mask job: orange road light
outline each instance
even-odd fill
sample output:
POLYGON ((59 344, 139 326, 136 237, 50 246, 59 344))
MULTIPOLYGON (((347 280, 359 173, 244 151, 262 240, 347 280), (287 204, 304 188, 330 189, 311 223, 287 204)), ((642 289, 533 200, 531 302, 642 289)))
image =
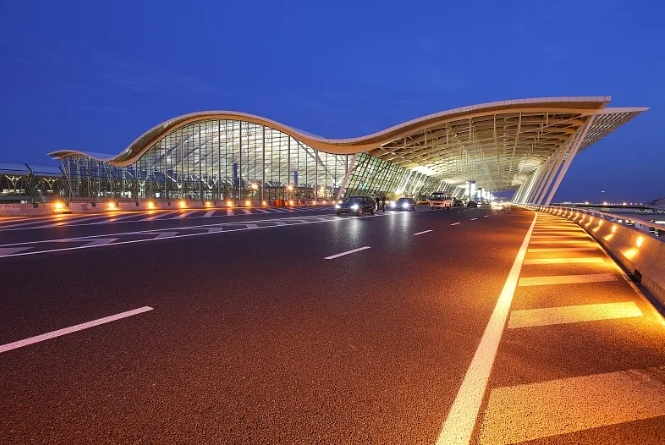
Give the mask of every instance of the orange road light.
POLYGON ((110 202, 108 205, 108 209, 110 210, 114 210, 118 207, 117 206, 115 202, 110 202))

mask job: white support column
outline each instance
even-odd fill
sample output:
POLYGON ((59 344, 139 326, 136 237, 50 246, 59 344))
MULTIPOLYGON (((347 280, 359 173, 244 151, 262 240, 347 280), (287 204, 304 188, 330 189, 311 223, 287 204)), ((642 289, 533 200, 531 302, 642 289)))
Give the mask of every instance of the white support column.
POLYGON ((348 184, 348 182, 350 178, 351 173, 353 170, 355 166, 358 155, 358 153, 354 153, 352 160, 347 170, 342 184, 339 189, 335 199, 340 200, 344 190, 348 184))
POLYGON ((520 195, 522 192, 525 186, 526 182, 523 182, 513 196, 511 200, 512 202, 517 203, 520 195))
POLYGON ((540 193, 536 198, 536 202, 539 206, 541 204, 548 191, 557 172, 560 168, 565 158, 565 153, 569 150, 570 144, 565 142, 555 154, 554 167, 550 171, 547 177, 545 185, 540 193))
POLYGON ((541 194, 547 180, 553 169, 557 152, 553 152, 549 157, 545 163, 544 168, 536 188, 535 188, 533 193, 529 202, 537 205, 538 198, 541 194))
POLYGON ((530 184, 523 198, 522 197, 522 202, 527 204, 531 203, 531 198, 536 187, 539 182, 544 169, 544 165, 541 165, 534 173, 531 180, 530 184))
POLYGON ((545 200, 544 205, 549 205, 569 167, 573 159, 577 153, 579 149, 585 138, 588 131, 592 125, 595 117, 593 114, 585 125, 583 130, 579 138, 575 143, 568 154, 567 158, 557 177, 556 181, 549 194, 545 200))

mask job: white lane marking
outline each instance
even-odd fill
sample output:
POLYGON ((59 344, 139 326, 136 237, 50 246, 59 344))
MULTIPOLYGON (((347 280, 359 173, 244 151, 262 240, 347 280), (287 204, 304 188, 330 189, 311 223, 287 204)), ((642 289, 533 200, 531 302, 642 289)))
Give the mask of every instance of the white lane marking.
POLYGON ((559 284, 571 284, 592 283, 612 281, 616 281, 619 279, 614 274, 608 273, 601 274, 591 274, 577 275, 555 276, 529 277, 520 278, 518 286, 554 285, 559 284))
POLYGON ((604 263, 606 260, 602 257, 570 257, 566 258, 544 258, 526 259, 524 263, 526 265, 533 265, 556 264, 562 264, 585 263, 604 263))
POLYGON ((508 325, 509 329, 552 325, 605 320, 623 318, 641 317, 643 314, 639 308, 633 301, 627 302, 582 305, 566 306, 535 309, 518 310, 512 311, 508 325))
POLYGON ((214 214, 216 210, 211 210, 207 212, 202 216, 206 218, 213 216, 212 215, 214 214))
POLYGON ((172 218, 173 219, 179 219, 184 218, 188 216, 197 212, 196 209, 195 211, 191 211, 183 213, 176 217, 172 218))
POLYGON ((493 389, 486 409, 479 443, 497 445, 521 443, 541 438, 569 434, 575 432, 665 415, 665 384, 662 379, 665 367, 656 367, 574 377, 493 389))
POLYGON ((10 256, 16 253, 22 252, 30 249, 33 247, 10 247, 4 248, 0 247, 0 257, 10 256))
POLYGON ((234 213, 232 209, 227 209, 227 216, 234 216, 234 213))
POLYGON ((251 211, 247 209, 242 209, 242 211, 246 214, 251 214, 251 211))
POLYGON ((80 222, 85 222, 87 223, 91 221, 104 220, 102 223, 108 222, 108 218, 112 217, 112 215, 104 215, 100 216, 89 216, 78 218, 75 220, 65 220, 55 221, 49 224, 37 226, 29 227, 32 229, 52 228, 56 227, 67 226, 73 226, 80 222))
POLYGON ((140 222, 147 221, 151 221, 155 220, 160 219, 167 216, 172 214, 176 212, 173 211, 166 211, 168 212, 161 213, 139 220, 140 222))
POLYGON ((32 337, 3 345, 0 346, 0 353, 2 353, 40 342, 61 336, 97 326, 115 321, 143 313, 153 310, 153 307, 145 306, 140 308, 128 311, 80 324, 32 337))
POLYGON ((469 220, 474 221, 472 220, 476 220, 479 218, 472 218, 469 220))
POLYGON ((257 212, 264 213, 271 213, 267 210, 263 209, 256 209, 257 212))
POLYGON ((490 216, 488 215, 484 215, 485 216, 482 216, 486 218, 490 216))
POLYGON ((225 231, 223 227, 213 227, 215 228, 210 228, 208 229, 208 233, 217 233, 225 231))
POLYGON ((430 230, 426 230, 421 232, 414 233, 413 236, 417 236, 427 233, 434 231, 431 228, 430 230))
POLYGON ((88 242, 82 246, 80 247, 94 247, 106 245, 113 243, 113 242, 118 240, 118 238, 98 238, 88 242))
POLYGON ((458 225, 461 223, 459 222, 454 223, 450 224, 451 226, 458 225))
POLYGON ((153 239, 153 240, 170 238, 174 237, 179 232, 162 232, 154 238, 153 239))
POLYGON ((141 215, 139 214, 134 213, 128 215, 113 217, 113 218, 106 221, 102 221, 89 224, 92 225, 98 225, 105 224, 110 222, 114 222, 127 219, 141 215))
POLYGON ((554 252, 578 252, 594 250, 598 250, 600 248, 597 246, 590 246, 588 247, 572 247, 550 248, 529 248, 527 253, 554 252))
POLYGON ((517 284, 532 232, 535 226, 538 216, 534 211, 534 218, 517 255, 478 347, 446 420, 436 442, 437 445, 468 445, 475 425, 488 382, 498 348, 504 329, 517 284))
POLYGON ((548 240, 533 240, 530 244, 595 244, 594 241, 588 239, 568 240, 546 239, 548 240))
POLYGON ((256 229, 260 227, 256 224, 245 224, 245 227, 248 229, 256 229))
POLYGON ((347 255, 351 254, 371 248, 370 246, 365 246, 363 247, 351 250, 337 254, 326 257, 324 259, 328 260, 333 259, 347 255))

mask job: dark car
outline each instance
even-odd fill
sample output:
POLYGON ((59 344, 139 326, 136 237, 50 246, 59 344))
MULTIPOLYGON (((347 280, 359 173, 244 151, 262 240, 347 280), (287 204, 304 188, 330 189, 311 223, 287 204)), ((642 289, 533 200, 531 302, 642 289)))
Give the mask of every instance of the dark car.
POLYGON ((390 208, 395 210, 399 210, 416 211, 416 201, 411 198, 402 197, 395 201, 391 203, 390 208))
POLYGON ((470 208, 476 208, 478 207, 478 203, 475 201, 470 200, 470 201, 467 202, 467 207, 470 208))
POLYGON ((356 214, 360 216, 366 213, 374 214, 375 210, 375 200, 368 196, 350 196, 335 206, 336 214, 340 215, 344 213, 349 213, 356 214))
POLYGON ((463 205, 464 205, 462 200, 455 198, 454 197, 453 203, 453 207, 463 207, 463 205))

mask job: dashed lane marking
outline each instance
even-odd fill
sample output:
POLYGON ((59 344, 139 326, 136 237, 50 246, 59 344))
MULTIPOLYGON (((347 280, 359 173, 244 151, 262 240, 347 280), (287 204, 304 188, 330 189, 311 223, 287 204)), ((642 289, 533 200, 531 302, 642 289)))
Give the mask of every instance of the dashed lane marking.
POLYGON ((479 219, 477 218, 472 218, 469 220, 473 221, 479 219))
POLYGON ((497 445, 518 443, 611 425, 651 418, 665 415, 665 366, 567 378, 537 383, 492 389, 479 443, 497 445))
POLYGON ((0 353, 2 353, 54 338, 94 327, 143 313, 153 310, 153 307, 145 306, 140 308, 128 311, 80 324, 43 334, 3 345, 0 345, 0 353))
POLYGON ((242 211, 246 214, 252 214, 252 212, 250 210, 246 209, 242 209, 242 211))
POLYGON ((457 223, 453 223, 449 224, 452 226, 461 224, 459 223, 461 222, 455 222, 457 223))
POLYGON ((233 210, 229 209, 227 209, 227 216, 234 216, 234 214, 233 210))
POLYGON ((546 258, 526 259, 524 262, 525 265, 534 265, 557 264, 566 264, 593 263, 604 263, 605 259, 602 257, 570 257, 566 258, 546 258))
POLYGON ((643 314, 637 305, 632 302, 625 302, 568 306, 534 309, 512 311, 508 325, 509 329, 572 323, 606 320, 624 318, 641 317, 643 314))
POLYGON ((193 211, 185 212, 181 214, 176 217, 172 218, 175 219, 179 219, 184 218, 195 213, 197 213, 196 209, 195 211, 193 211))
POLYGON ((615 274, 607 273, 603 273, 601 274, 569 275, 561 276, 552 276, 532 277, 520 278, 518 286, 531 286, 548 285, 571 284, 593 283, 613 281, 619 280, 615 274))
POLYGON ((363 247, 351 250, 337 254, 329 256, 324 258, 325 260, 329 260, 344 256, 372 248, 369 246, 365 246, 363 247))
POLYGON ((417 236, 427 233, 434 231, 431 228, 430 230, 426 230, 421 232, 414 233, 413 236, 417 236))
POLYGON ((202 216, 206 218, 207 218, 212 216, 216 211, 217 210, 211 210, 207 212, 202 216))

